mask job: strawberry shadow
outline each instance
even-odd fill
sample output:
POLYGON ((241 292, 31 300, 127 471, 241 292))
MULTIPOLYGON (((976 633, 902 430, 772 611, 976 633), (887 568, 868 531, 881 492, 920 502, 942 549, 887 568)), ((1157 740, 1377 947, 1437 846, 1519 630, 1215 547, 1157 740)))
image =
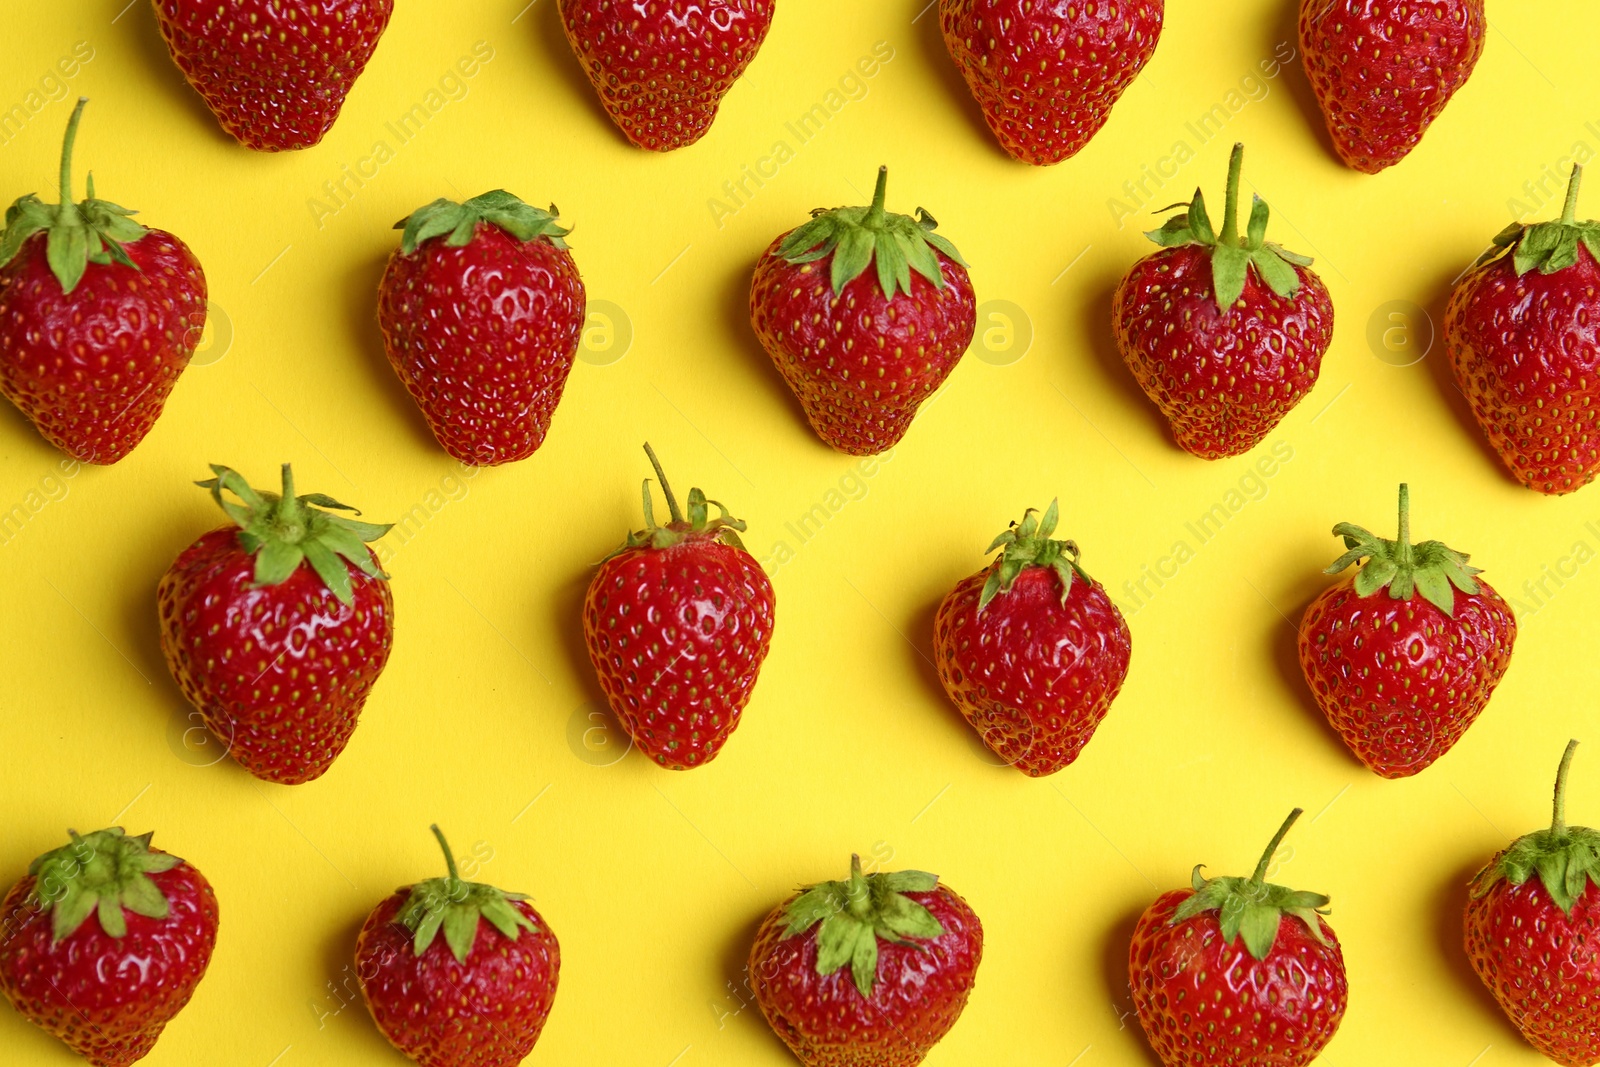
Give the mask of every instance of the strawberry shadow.
POLYGON ((1093 358, 1088 365, 1099 372, 1102 379, 1116 391, 1126 396, 1129 402, 1125 407, 1138 412, 1154 434, 1166 442, 1173 450, 1180 451, 1171 433, 1166 419, 1138 384, 1122 355, 1116 339, 1113 311, 1116 291, 1122 280, 1119 276, 1102 280, 1088 287, 1079 312, 1086 324, 1087 342, 1085 346, 1093 358))
MULTIPOLYGON (((607 113, 567 38, 556 0, 534 0, 526 15, 532 31, 527 35, 540 50, 539 65, 542 70, 554 73, 581 107, 620 144, 636 151, 646 151, 633 146, 607 113)), ((547 83, 537 88, 543 94, 549 89, 547 83)), ((530 95, 536 90, 530 86, 530 95)), ((545 106, 553 106, 547 100, 545 106)))
POLYGON ((1370 773, 1355 756, 1318 706, 1302 669, 1299 657, 1299 623, 1310 604, 1321 591, 1321 587, 1311 588, 1313 580, 1309 575, 1295 592, 1294 609, 1289 614, 1293 622, 1281 619, 1270 629, 1268 639, 1271 655, 1281 681, 1296 705, 1324 738, 1330 749, 1339 752, 1348 765, 1364 774, 1370 773))
POLYGON ((378 288, 391 254, 387 251, 362 263, 350 271, 345 303, 348 325, 353 345, 366 357, 360 361, 367 372, 374 392, 383 395, 386 402, 400 414, 399 420, 407 429, 412 442, 430 454, 437 455, 442 451, 415 402, 387 360, 382 333, 377 320, 378 288))
POLYGON ((1447 965, 1453 977, 1485 1017, 1492 1017, 1499 1036, 1494 1043, 1516 1048, 1524 1047, 1524 1039, 1505 1015, 1498 1003, 1473 968, 1464 947, 1464 916, 1469 897, 1469 885, 1484 864, 1480 860, 1458 868, 1440 884, 1434 906, 1436 942, 1439 956, 1447 965))
POLYGON ((792 1055, 762 1014, 749 979, 749 956, 758 932, 768 913, 764 910, 741 922, 724 945, 720 956, 721 972, 724 982, 720 997, 712 1000, 733 1015, 720 1017, 719 1030, 728 1026, 744 1026, 757 1029, 764 1034, 767 1047, 780 1052, 786 1059, 792 1055))
POLYGON ((134 10, 126 11, 124 18, 126 31, 123 40, 130 45, 141 63, 146 66, 152 82, 171 98, 175 105, 186 113, 216 142, 254 154, 225 131, 202 97, 191 86, 176 64, 162 35, 155 14, 149 4, 136 4, 134 10))
POLYGON ((945 690, 936 668, 933 638, 938 610, 946 594, 941 594, 917 609, 908 633, 916 654, 912 656, 914 666, 932 701, 941 711, 938 717, 942 725, 956 732, 962 747, 975 759, 992 768, 1012 774, 1018 774, 1004 760, 985 745, 979 733, 960 713, 945 690))
POLYGON ((754 372, 764 383, 771 394, 783 398, 780 402, 799 431, 822 448, 829 449, 813 431, 797 398, 758 339, 751 321, 750 298, 755 267, 753 262, 738 267, 730 276, 725 287, 720 310, 728 340, 744 355, 754 372))
POLYGON ((1123 1044, 1136 1048, 1143 1062, 1154 1067, 1160 1067, 1160 1062, 1149 1045, 1133 1007, 1129 966, 1129 951, 1134 932, 1146 907, 1140 906, 1122 915, 1110 928, 1102 945, 1101 961, 1104 991, 1120 1020, 1120 1030, 1132 1032, 1123 1044))
POLYGON ((364 914, 345 923, 323 944, 321 961, 327 984, 320 989, 320 997, 311 1002, 321 1010, 335 1013, 321 1018, 322 1026, 343 1026, 346 1034, 359 1034, 364 1056, 396 1058, 393 1048, 372 1018, 360 989, 355 958, 357 940, 366 918, 364 914))
POLYGON ((995 157, 1022 166, 1027 166, 1014 160, 1000 146, 986 122, 981 109, 951 56, 941 26, 938 0, 912 0, 908 15, 913 22, 926 67, 934 74, 944 90, 944 97, 951 102, 949 110, 960 113, 966 120, 965 125, 972 135, 971 139, 979 142, 995 157))
MULTIPOLYGON (((583 605, 595 568, 589 567, 555 587, 550 598, 553 631, 559 635, 563 651, 571 668, 569 679, 581 689, 584 700, 579 706, 604 717, 604 728, 610 738, 627 739, 628 735, 616 718, 600 685, 588 652, 583 623, 583 605)), ((569 713, 545 725, 550 730, 570 730, 569 713)), ((596 544, 594 557, 598 562, 613 546, 603 546, 596 544)), ((631 747, 618 761, 634 758, 635 754, 631 747)))
POLYGON ((1331 160, 1342 168, 1346 165, 1339 159, 1322 110, 1307 74, 1299 38, 1299 12, 1302 0, 1283 0, 1276 18, 1267 23, 1272 28, 1263 43, 1264 54, 1276 57, 1278 48, 1286 41, 1295 51, 1295 60, 1282 66, 1277 81, 1285 90, 1301 115, 1313 138, 1331 160))

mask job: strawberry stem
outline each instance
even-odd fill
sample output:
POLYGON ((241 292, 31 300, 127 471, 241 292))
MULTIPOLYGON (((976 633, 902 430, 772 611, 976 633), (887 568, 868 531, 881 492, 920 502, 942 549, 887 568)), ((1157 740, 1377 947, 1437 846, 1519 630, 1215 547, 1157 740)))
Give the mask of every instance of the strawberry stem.
POLYGON ((680 524, 685 522, 685 518, 672 491, 659 461, 652 447, 646 441, 644 448, 657 476, 658 481, 668 504, 672 524, 680 524))
POLYGON ((847 904, 849 912, 856 918, 864 920, 870 916, 870 890, 862 870, 859 854, 852 854, 850 879, 847 889, 847 904))
POLYGON ((862 219, 862 226, 871 229, 881 228, 886 214, 886 200, 887 166, 880 166, 877 178, 873 200, 866 214, 862 219))
POLYGON ((1411 549, 1409 519, 1409 487, 1407 483, 1401 483, 1399 490, 1399 530, 1397 542, 1399 562, 1406 563, 1410 561, 1412 553, 1411 549))
POLYGON ((59 212, 69 220, 76 221, 78 213, 72 194, 72 160, 75 141, 83 110, 88 101, 87 97, 80 97, 70 118, 64 139, 59 178, 60 200, 59 212))
POLYGON ((1564 224, 1571 225, 1576 222, 1576 210, 1582 178, 1582 165, 1574 164, 1570 179, 1563 210, 1562 220, 1564 224))
POLYGON ((451 849, 445 837, 437 824, 432 824, 430 828, 440 845, 446 860, 449 880, 452 886, 460 881, 458 869, 451 849))
POLYGON ((1559 838, 1567 834, 1566 808, 1566 789, 1568 776, 1578 743, 1577 739, 1571 739, 1566 748, 1558 772, 1555 788, 1553 808, 1552 835, 1559 838))
POLYGON ((285 541, 291 544, 299 543, 303 538, 305 531, 303 513, 295 492, 295 486, 291 465, 286 463, 282 465, 282 487, 281 496, 276 509, 280 531, 285 541))
POLYGON ((1284 838, 1303 812, 1302 808, 1293 809, 1272 840, 1263 854, 1250 880, 1251 885, 1260 885, 1264 883, 1270 864, 1284 838))
POLYGON ((1244 148, 1243 143, 1236 143, 1233 147, 1230 160, 1226 191, 1225 212, 1220 238, 1223 243, 1232 246, 1238 246, 1240 242, 1237 230, 1238 216, 1238 203, 1244 148))

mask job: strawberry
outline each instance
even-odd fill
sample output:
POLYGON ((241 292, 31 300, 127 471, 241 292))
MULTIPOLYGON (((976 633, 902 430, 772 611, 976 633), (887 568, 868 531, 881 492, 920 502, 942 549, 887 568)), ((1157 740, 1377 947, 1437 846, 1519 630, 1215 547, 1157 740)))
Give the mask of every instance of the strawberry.
POLYGON ((1338 156, 1352 168, 1372 175, 1400 161, 1416 147, 1423 135, 1469 77, 1483 51, 1487 26, 1483 0, 1431 0, 1425 4, 1404 0, 1301 0, 1298 33, 1306 69, 1338 156))
POLYGON ((934 640, 936 670, 948 696, 993 752, 1031 777, 1043 777, 1072 764, 1104 718, 1126 679, 1131 655, 1131 635, 1123 617, 1100 584, 1083 571, 1076 542, 1051 540, 1058 521, 1058 502, 1053 500, 1043 516, 1033 509, 994 540, 987 551, 1002 550, 992 564, 959 583, 944 599, 936 612, 934 640))
POLYGON ((369 61, 389 21, 394 0, 319 0, 315 3, 285 3, 280 0, 155 0, 156 17, 173 59, 228 133, 248 148, 263 151, 297 150, 317 145, 333 125, 352 86, 369 61))
POLYGON ((1515 478, 1525 486, 1550 495, 1566 494, 1589 484, 1600 470, 1600 380, 1594 371, 1600 359, 1600 337, 1594 324, 1600 319, 1600 221, 1576 221, 1576 206, 1582 178, 1582 167, 1574 166, 1561 220, 1531 225, 1512 223, 1495 238, 1494 246, 1455 286, 1447 307, 1443 336, 1454 375, 1485 435, 1515 478))
POLYGON ((776 0, 559 0, 559 9, 567 39, 607 113, 633 145, 653 151, 668 151, 693 144, 704 136, 715 119, 721 100, 754 59, 770 28, 776 0))
POLYGON ((206 319, 207 287, 201 265, 186 245, 174 235, 133 222, 130 210, 97 198, 91 173, 84 202, 72 203, 71 166, 73 147, 86 99, 80 98, 67 126, 61 162, 60 204, 45 204, 32 194, 19 198, 6 212, 4 236, 0 238, 0 392, 23 412, 50 443, 83 463, 112 464, 126 456, 148 434, 200 340, 206 319))
POLYGON ((131 838, 115 827, 80 836, 69 831, 72 842, 36 858, 0 904, 0 988, 18 1012, 98 1067, 127 1067, 149 1054, 163 1030, 188 1003, 208 968, 218 930, 218 904, 211 886, 198 870, 177 857, 150 847, 151 834, 131 838))
POLYGON ((355 960, 357 977, 373 1020, 395 1048, 424 1067, 514 1067, 530 1054, 542 1031, 556 997, 561 952, 556 937, 524 895, 462 880, 444 834, 435 825, 432 829, 446 857, 448 875, 398 889, 371 911, 358 936, 355 960))
POLYGON ((859 858, 853 855, 849 880, 826 882, 804 888, 772 911, 759 926, 747 966, 755 999, 772 1029, 807 1067, 915 1067, 960 1017, 973 987, 983 948, 982 923, 966 901, 931 874, 918 871, 863 874, 859 858))
POLYGON ((1266 883, 1267 871, 1280 843, 1302 812, 1295 808, 1270 844, 1251 877, 1202 878, 1199 865, 1193 871, 1193 889, 1164 893, 1144 912, 1135 927, 1130 949, 1130 982, 1137 1015, 1151 1046, 1164 1067, 1300 1067, 1313 1061, 1335 1035, 1348 1003, 1348 984, 1340 944, 1324 917, 1328 897, 1266 883))
POLYGON ((1508 667, 1518 627, 1511 609, 1468 562, 1469 557, 1433 540, 1414 545, 1410 542, 1408 485, 1399 486, 1399 537, 1389 541, 1348 522, 1334 527, 1333 534, 1343 538, 1348 551, 1325 570, 1334 575, 1365 559, 1354 576, 1327 589, 1308 606, 1299 629, 1298 644, 1301 668, 1318 706, 1358 759, 1376 774, 1392 779, 1418 774, 1451 749, 1483 710, 1508 667))
POLYGON ((830 446, 848 454, 873 455, 893 447, 904 436, 919 406, 938 389, 970 345, 976 326, 975 298, 964 260, 948 240, 933 231, 938 223, 920 207, 916 218, 885 212, 887 168, 880 168, 872 206, 816 211, 811 221, 779 237, 762 256, 755 271, 750 304, 755 333, 796 396, 813 428, 830 446))
POLYGON ((1179 447, 1210 460, 1243 454, 1262 441, 1314 386, 1333 331, 1333 308, 1327 288, 1309 267, 1313 261, 1265 240, 1270 208, 1256 195, 1244 240, 1237 234, 1238 198, 1243 146, 1236 143, 1231 156, 1222 233, 1214 232, 1200 189, 1186 210, 1146 236, 1164 248, 1139 261, 1121 282, 1114 296, 1113 313, 1118 347, 1139 385, 1168 419, 1179 447))
POLYGON ((267 781, 294 785, 321 777, 348 743, 368 694, 388 660, 393 637, 393 604, 386 577, 366 544, 384 535, 391 527, 360 522, 329 510, 356 511, 319 493, 296 497, 291 466, 282 466, 282 495, 254 491, 236 471, 213 464, 214 478, 199 483, 237 525, 209 531, 181 553, 157 586, 161 643, 171 673, 208 728, 248 772, 267 781), (236 495, 243 504, 226 501, 224 491, 236 495))
POLYGON ((737 535, 747 527, 696 487, 690 492, 686 519, 649 444, 644 445, 667 502, 671 519, 665 527, 656 524, 648 479, 642 487, 646 528, 630 534, 622 547, 602 561, 587 591, 582 611, 588 653, 613 712, 636 746, 660 766, 680 770, 702 765, 716 757, 740 721, 771 643, 776 600, 770 581, 737 535), (708 518, 711 502, 719 508, 719 518, 708 518))
POLYGON ((1566 783, 1578 741, 1567 745, 1557 776, 1552 827, 1522 836, 1495 857, 1474 879, 1465 914, 1464 944, 1471 965, 1509 1018, 1533 1048, 1565 1067, 1589 1067, 1600 1062, 1600 937, 1600 830, 1567 825, 1565 807, 1566 783))
POLYGON ((1105 124, 1112 109, 1151 58, 1159 42, 1164 16, 1164 0, 1111 0, 1105 3, 1043 3, 1032 0, 940 0, 941 25, 947 49, 978 103, 985 120, 1004 150, 1016 160, 1035 165, 1054 165, 1079 153, 1105 124))
POLYGON ((380 281, 378 316, 389 361, 419 406, 442 447, 459 462, 473 466, 491 466, 527 458, 542 445, 578 350, 586 314, 585 288, 552 207, 549 213, 530 206, 504 190, 494 190, 459 204, 440 198, 396 225, 405 232, 380 281))

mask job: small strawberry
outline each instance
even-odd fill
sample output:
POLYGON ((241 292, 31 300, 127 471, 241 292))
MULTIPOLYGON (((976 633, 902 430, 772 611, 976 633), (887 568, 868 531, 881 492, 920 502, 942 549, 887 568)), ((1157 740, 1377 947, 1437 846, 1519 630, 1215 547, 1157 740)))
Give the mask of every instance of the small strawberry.
POLYGON ((1031 508, 986 550, 1002 552, 992 564, 959 583, 944 599, 936 612, 934 639, 936 669, 947 694, 991 751, 1029 776, 1040 777, 1060 771, 1075 760, 1109 710, 1127 676, 1131 654, 1131 635, 1123 617, 1100 584, 1082 571, 1077 543, 1050 539, 1058 523, 1058 502, 1053 500, 1043 516, 1031 508))
POLYGON ((558 0, 567 39, 607 113, 633 145, 653 151, 669 151, 696 143, 710 129, 723 97, 755 58, 771 26, 776 0, 558 0))
POLYGON ((51 444, 83 463, 112 464, 125 457, 148 434, 198 344, 206 322, 207 284, 200 264, 184 242, 171 234, 134 223, 129 210, 97 198, 91 173, 84 202, 72 203, 71 166, 73 147, 86 100, 80 98, 67 126, 61 164, 60 205, 44 204, 33 193, 19 199, 6 211, 4 236, 0 238, 0 392, 21 410, 51 444))
POLYGON ((157 586, 161 645, 174 678, 207 727, 248 772, 267 781, 294 785, 321 777, 348 743, 368 694, 387 662, 393 638, 393 604, 386 575, 365 543, 383 536, 391 527, 360 522, 329 510, 356 511, 322 494, 295 495, 291 466, 282 466, 283 494, 254 491, 237 472, 213 464, 214 478, 199 483, 236 524, 208 532, 181 553, 157 586), (224 491, 236 495, 243 504, 224 499, 224 491))
POLYGON ((1327 288, 1309 267, 1313 261, 1265 240, 1270 208, 1256 195, 1244 240, 1237 234, 1238 198, 1243 146, 1236 143, 1231 156, 1222 232, 1215 233, 1199 189, 1184 213, 1147 235, 1163 249, 1137 262, 1115 293, 1113 311, 1118 348, 1139 384, 1170 422, 1178 445, 1198 457, 1213 459, 1244 454, 1262 441, 1314 386, 1333 333, 1334 311, 1327 288))
POLYGON ((1333 528, 1349 550, 1325 570, 1334 575, 1365 559, 1355 575, 1327 589, 1308 606, 1298 632, 1300 665, 1317 704, 1357 758, 1375 773, 1390 779, 1411 776, 1427 768, 1455 745, 1483 710, 1509 665, 1518 626, 1510 607, 1468 562, 1469 557, 1433 540, 1414 545, 1410 542, 1408 485, 1399 486, 1399 537, 1389 541, 1347 522, 1333 528))
POLYGON ((852 856, 850 879, 807 886, 771 912, 758 929, 747 966, 755 999, 772 1029, 807 1067, 915 1067, 957 1022, 972 990, 983 949, 982 923, 966 901, 931 874, 918 871, 864 874, 858 857, 852 856))
POLYGON ((1315 1059, 1336 1033, 1348 1003, 1348 984, 1339 940, 1323 916, 1329 898, 1266 883, 1267 872, 1280 843, 1303 811, 1295 809, 1273 839, 1251 877, 1202 878, 1199 865, 1193 871, 1193 889, 1163 894, 1141 915, 1130 946, 1130 984, 1138 1017, 1151 1046, 1164 1067, 1302 1067, 1315 1059))
POLYGON ((1103 3, 1042 3, 1029 0, 940 0, 941 25, 948 51, 979 104, 985 120, 1005 151, 1015 159, 1034 165, 1052 165, 1076 155, 1106 123, 1112 109, 1151 58, 1159 42, 1164 16, 1164 0, 1109 0, 1103 3))
POLYGON ((130 838, 116 827, 81 836, 71 832, 71 843, 36 858, 0 904, 0 988, 19 1013, 98 1067, 127 1067, 149 1054, 166 1025, 186 1006, 208 968, 218 930, 218 904, 211 886, 198 870, 177 857, 149 847, 151 834, 130 838))
POLYGON ((1487 27, 1483 0, 1430 0, 1425 4, 1404 0, 1301 0, 1298 33, 1306 69, 1338 156, 1350 167, 1372 175, 1400 161, 1416 147, 1423 135, 1469 77, 1483 50, 1487 27))
POLYGON ((549 1016, 557 990, 561 953, 556 937, 525 896, 461 879, 452 852, 436 825, 432 829, 446 857, 448 875, 398 889, 371 912, 358 935, 355 963, 364 998, 377 1026, 397 1050, 424 1067, 515 1067, 532 1051, 549 1016))
POLYGON ((491 466, 528 458, 542 445, 576 356, 586 315, 585 288, 552 207, 547 213, 502 190, 494 190, 459 204, 440 198, 396 225, 404 230, 400 247, 391 256, 380 284, 378 314, 390 363, 423 412, 441 446, 458 461, 473 466, 491 466))
POLYGON ((174 60, 228 133, 248 148, 262 151, 299 150, 318 144, 337 119, 348 92, 369 61, 389 21, 394 0, 319 0, 315 3, 285 3, 280 0, 154 0, 159 26, 174 60))
POLYGON ((1600 831, 1567 824, 1565 806, 1566 783, 1578 741, 1569 741, 1557 776, 1552 827, 1522 836, 1494 858, 1475 878, 1465 913, 1464 947, 1472 966, 1511 1021, 1536 1050, 1565 1067, 1590 1067, 1600 1063, 1600 886, 1600 831))
POLYGON ((771 582, 737 536, 746 526, 696 487, 690 492, 686 519, 649 444, 644 445, 672 516, 665 527, 656 524, 648 479, 642 487, 646 528, 629 535, 624 545, 601 563, 584 597, 583 624, 589 655, 613 713, 641 751, 663 767, 682 771, 714 759, 740 722, 772 640, 775 600, 771 582), (709 519, 708 503, 718 506, 720 517, 709 519))
POLYGON ((793 391, 815 431, 836 450, 867 456, 892 448, 904 436, 919 406, 938 389, 970 345, 976 326, 975 298, 964 260, 948 240, 933 231, 938 223, 920 207, 916 217, 885 212, 887 168, 880 168, 872 206, 818 210, 811 221, 777 238, 756 266, 750 302, 752 322, 758 338, 793 391))
POLYGON ((1574 165, 1561 220, 1531 225, 1513 223, 1495 238, 1494 246, 1457 284, 1447 306, 1444 337, 1454 376, 1486 436, 1514 477, 1525 486, 1550 495, 1568 494, 1592 482, 1600 469, 1600 330, 1600 221, 1576 221, 1576 209, 1583 171, 1574 165))

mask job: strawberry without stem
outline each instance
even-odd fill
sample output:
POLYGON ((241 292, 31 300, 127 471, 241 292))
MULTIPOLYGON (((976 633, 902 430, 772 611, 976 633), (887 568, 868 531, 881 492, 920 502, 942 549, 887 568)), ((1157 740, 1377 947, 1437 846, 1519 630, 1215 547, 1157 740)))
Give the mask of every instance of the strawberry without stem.
POLYGON ((1058 502, 1053 501, 1043 516, 1029 508, 1021 522, 996 538, 987 551, 1003 550, 994 563, 956 585, 936 612, 934 640, 936 669, 947 694, 992 751, 1031 777, 1050 775, 1072 763, 1110 709, 1126 678, 1131 656, 1131 636, 1125 621, 1100 584, 1082 571, 1075 542, 1051 540, 1058 521, 1058 502))
POLYGON ((831 446, 848 454, 871 455, 890 449, 904 437, 919 406, 939 388, 971 343, 976 323, 975 299, 964 261, 952 243, 935 232, 936 221, 920 208, 915 218, 885 211, 887 168, 880 169, 872 205, 816 212, 813 220, 778 238, 763 255, 755 270, 750 303, 752 323, 758 338, 799 401, 814 430, 831 446))
POLYGON ((393 604, 387 579, 367 545, 391 527, 364 523, 333 512, 356 510, 320 494, 296 495, 291 468, 283 465, 283 494, 257 493, 234 470, 214 465, 215 478, 201 482, 236 525, 207 533, 179 555, 157 587, 162 647, 172 674, 207 726, 246 770, 267 781, 294 785, 321 777, 347 745, 370 690, 387 662, 393 638, 393 604), (227 501, 224 493, 233 493, 243 504, 227 501))
POLYGON ((179 858, 149 847, 151 834, 131 839, 118 827, 80 836, 72 833, 72 843, 38 857, 0 903, 0 988, 20 1013, 98 1067, 126 1067, 150 1053, 165 1026, 186 1006, 208 967, 218 931, 218 907, 212 888, 200 872, 179 858))
POLYGON ((1056 2, 1037 0, 940 0, 941 27, 951 56, 979 104, 984 118, 1004 150, 1016 160, 1036 165, 1052 165, 1076 155, 1105 124, 1113 107, 1151 58, 1159 41, 1164 15, 1164 0, 1119 0, 1056 2))
POLYGON ((1319 707, 1363 765, 1386 778, 1406 777, 1424 770, 1453 747, 1482 711, 1508 667, 1518 627, 1509 606, 1468 563, 1469 557, 1435 541, 1410 544, 1408 486, 1400 485, 1400 532, 1397 540, 1382 539, 1354 524, 1342 523, 1332 531, 1344 539, 1348 551, 1326 570, 1333 575, 1365 559, 1355 576, 1325 591, 1308 607, 1299 629, 1298 648, 1303 673, 1319 707))
POLYGON ((671 519, 665 527, 656 524, 648 479, 642 484, 646 528, 629 535, 623 546, 601 563, 588 589, 582 613, 587 649, 612 711, 639 749, 661 766, 679 770, 701 765, 716 757, 736 727, 751 696, 772 639, 775 599, 770 581, 737 536, 747 527, 697 488, 691 490, 687 517, 680 509, 652 448, 644 446, 668 503, 671 519), (715 503, 721 515, 710 519, 708 505, 715 503))
POLYGON ((228 133, 247 147, 263 151, 295 150, 317 145, 336 120, 351 87, 371 57, 390 19, 394 0, 319 0, 315 3, 286 3, 281 0, 155 0, 156 17, 174 60, 228 133))
POLYGON ((850 879, 808 886, 770 913, 758 929, 748 966, 755 998, 770 1026, 806 1067, 915 1067, 959 1019, 973 987, 983 948, 983 925, 968 904, 933 875, 917 871, 863 874, 858 856, 852 858, 850 879))
POLYGON ((586 290, 564 239, 569 231, 558 224, 554 207, 548 212, 530 206, 504 190, 494 190, 459 204, 440 198, 396 225, 405 232, 380 281, 378 316, 390 363, 423 412, 441 446, 458 461, 473 466, 490 466, 528 458, 542 445, 578 350, 586 313, 586 290))
POLYGON ((452 851, 436 825, 432 830, 446 856, 448 875, 401 888, 374 908, 358 935, 355 963, 364 998, 377 1026, 399 1051, 425 1067, 514 1067, 532 1052, 553 1006, 560 972, 560 950, 556 937, 525 896, 460 879, 452 851))
POLYGON ((130 211, 96 197, 91 173, 84 202, 72 203, 71 170, 73 147, 86 100, 80 98, 68 124, 62 154, 59 205, 44 204, 32 193, 17 200, 6 212, 6 229, 0 241, 0 391, 25 414, 50 443, 83 463, 112 464, 126 456, 150 431, 200 339, 206 319, 207 285, 201 266, 187 246, 175 236, 134 222, 130 211))

